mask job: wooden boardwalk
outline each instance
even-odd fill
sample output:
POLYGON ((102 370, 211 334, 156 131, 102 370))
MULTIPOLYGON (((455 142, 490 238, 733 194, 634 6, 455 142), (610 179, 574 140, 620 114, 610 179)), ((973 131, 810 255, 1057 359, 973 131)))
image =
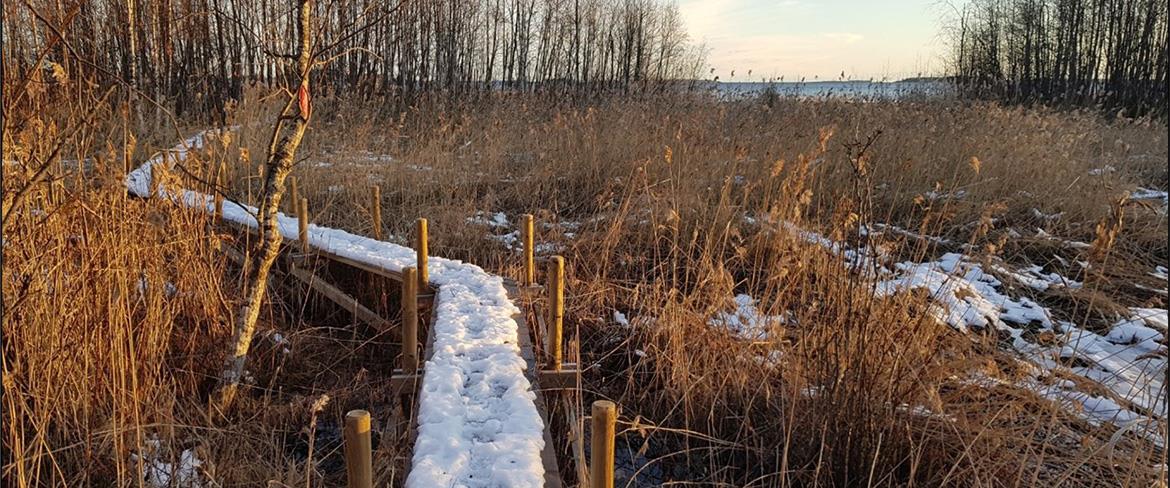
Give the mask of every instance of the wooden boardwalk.
MULTIPOLYGON (((567 460, 573 471, 575 480, 583 480, 586 473, 584 443, 577 421, 580 417, 575 396, 579 394, 579 372, 572 362, 555 371, 548 368, 547 354, 540 354, 535 344, 550 334, 547 328, 548 297, 541 296, 550 288, 538 285, 521 285, 510 279, 504 279, 508 297, 521 311, 513 316, 518 326, 519 347, 526 366, 525 375, 531 384, 539 414, 544 425, 544 448, 541 453, 541 461, 544 468, 544 487, 555 488, 565 486, 558 459, 555 439, 547 410, 551 408, 562 408, 563 417, 572 424, 565 427, 566 432, 577 433, 569 441, 571 455, 567 460)), ((400 340, 403 336, 400 323, 394 323, 378 314, 356 297, 347 293, 318 274, 313 269, 328 263, 339 264, 366 275, 379 277, 402 285, 404 274, 305 243, 285 240, 282 247, 283 274, 302 282, 311 290, 350 313, 355 319, 390 334, 391 339, 400 340)), ((433 313, 428 321, 420 321, 420 335, 426 338, 421 364, 432 358, 434 345, 433 334, 426 333, 426 324, 435 322, 439 294, 431 289, 415 295, 416 310, 430 309, 433 313)), ((390 391, 415 398, 422 381, 421 374, 404 372, 398 368, 391 378, 390 391)), ((238 264, 244 265, 244 253, 222 242, 219 248, 238 264)), ((255 229, 247 226, 228 223, 228 228, 255 238, 255 229)))
MULTIPOLYGON (((429 266, 426 219, 420 219, 412 250, 381 241, 380 223, 374 226, 377 239, 357 236, 341 231, 314 226, 311 235, 305 204, 301 199, 295 224, 299 231, 288 230, 292 217, 280 215, 278 219, 285 238, 277 271, 287 278, 302 282, 309 289, 351 314, 354 318, 384 332, 402 343, 399 365, 392 374, 388 388, 401 396, 412 413, 413 428, 409 439, 417 439, 422 420, 418 414, 420 394, 429 362, 435 357, 435 332, 430 328, 439 323, 439 312, 443 305, 442 284, 426 278, 433 269, 447 270, 463 264, 441 259, 440 268, 429 266), (366 303, 317 272, 322 266, 339 266, 367 276, 365 283, 381 280, 397 284, 402 291, 402 322, 395 323, 377 312, 376 304, 366 303), (335 246, 321 235, 333 232, 369 253, 390 252, 390 256, 355 253, 335 246), (419 320, 419 311, 430 310, 430 320, 419 320), (405 257, 413 258, 414 267, 402 263, 405 257), (416 356, 421 341, 422 357, 416 356)), ((505 278, 502 282, 516 328, 515 336, 524 371, 543 430, 539 463, 543 470, 543 486, 564 487, 561 467, 568 467, 576 484, 588 483, 580 411, 580 376, 575 363, 563 363, 561 326, 563 313, 563 259, 553 258, 558 267, 550 268, 548 287, 536 284, 533 219, 526 215, 521 231, 524 241, 522 284, 505 278), (558 461, 558 450, 567 454, 564 464, 558 461), (554 428, 554 418, 565 424, 554 428), (556 433, 568 433, 569 440, 556 433), (559 415, 548 415, 553 408, 559 415)), ((162 189, 152 176, 156 172, 165 172, 204 142, 201 133, 169 152, 156 156, 126 177, 126 187, 139 197, 155 197, 215 214, 217 223, 250 239, 256 236, 256 219, 246 207, 219 198, 184 189, 162 189)), ((220 241, 218 248, 242 266, 247 262, 244 252, 220 241)), ((381 215, 380 200, 372 201, 371 215, 381 215)), ((491 276, 477 267, 471 267, 483 276, 491 276)), ((447 279, 446 284, 464 285, 447 279)), ((413 464, 420 458, 415 452, 413 464)))

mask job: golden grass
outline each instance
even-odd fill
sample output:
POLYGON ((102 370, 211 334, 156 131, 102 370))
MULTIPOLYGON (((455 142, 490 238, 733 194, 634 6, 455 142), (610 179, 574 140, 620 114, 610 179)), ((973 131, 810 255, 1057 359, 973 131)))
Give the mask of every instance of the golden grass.
MULTIPOLYGON (((620 446, 650 462, 642 474, 735 486, 833 485, 1012 486, 1041 484, 1148 486, 1162 476, 1156 466, 1164 452, 1107 427, 1096 427, 1018 387, 971 385, 974 373, 1009 381, 1022 377, 1019 361, 999 351, 995 335, 963 336, 928 319, 923 296, 875 299, 865 278, 843 266, 840 259, 768 224, 786 220, 844 242, 885 246, 896 257, 922 260, 965 243, 1013 263, 1034 262, 1097 285, 1044 299, 1079 320, 1128 306, 1165 306, 1166 299, 1131 286, 1167 258, 1165 212, 1129 204, 1121 227, 1110 203, 1137 185, 1165 187, 1166 126, 1146 121, 1103 121, 1095 115, 948 102, 778 101, 771 106, 690 96, 603 101, 582 108, 511 95, 464 104, 427 99, 411 107, 320 97, 296 176, 315 222, 370 235, 370 186, 380 184, 386 229, 400 239, 409 237, 415 217, 430 218, 433 254, 473 261, 505 275, 517 276, 519 259, 465 220, 477 211, 537 214, 539 240, 559 244, 568 260, 568 326, 586 369, 586 399, 609 397, 621 405, 620 446), (792 313, 766 341, 743 341, 707 324, 738 293, 749 293, 767 314, 792 313), (1087 256, 1034 234, 1037 227, 1065 240, 1094 241, 1101 222, 1111 241, 1096 277, 1058 264, 1087 256), (876 222, 949 239, 954 245, 934 246, 909 237, 868 242, 854 232, 858 223, 876 222), (629 328, 613 322, 615 309, 634 319, 629 328), (1118 170, 1091 177, 1089 171, 1108 165, 1118 170)), ((155 203, 126 200, 118 190, 122 161, 142 161, 154 144, 127 144, 107 126, 70 141, 75 153, 105 161, 83 186, 69 184, 59 195, 36 194, 4 230, 4 478, 11 486, 136 484, 139 475, 131 457, 151 434, 165 439, 172 454, 194 448, 219 484, 325 485, 340 482, 326 441, 309 461, 300 453, 310 425, 328 429, 349 408, 379 405, 375 350, 385 342, 313 305, 297 287, 276 296, 260 327, 292 336, 294 355, 262 341, 250 362, 257 384, 233 416, 209 414, 203 399, 218 367, 236 303, 239 274, 215 250, 207 218, 155 203), (311 404, 324 393, 332 398, 315 421, 311 404)), ((229 166, 232 197, 246 201, 273 111, 248 100, 233 114, 240 131, 229 146, 217 146, 189 166, 200 176, 221 160, 229 166)), ((400 483, 404 460, 392 441, 377 450, 380 481, 400 483)), ((60 136, 56 129, 30 134, 6 127, 5 138, 46 154, 35 142, 60 136)), ((140 139, 167 148, 174 137, 150 133, 140 139)))
MULTIPOLYGON (((631 449, 680 479, 739 485, 825 484, 1028 485, 1043 481, 1144 486, 1157 474, 1157 455, 1133 439, 1110 443, 1110 428, 1094 428, 1033 394, 1009 387, 973 388, 962 380, 978 372, 1011 381, 1016 360, 998 351, 995 334, 973 341, 926 319, 924 296, 876 301, 864 281, 818 248, 759 224, 785 219, 839 240, 861 243, 853 230, 859 222, 890 223, 956 243, 937 247, 911 239, 876 242, 902 258, 921 260, 964 243, 1013 263, 1037 262, 1064 274, 1090 280, 1091 287, 1038 298, 1083 321, 1090 317, 1107 327, 1124 306, 1164 305, 1164 299, 1125 288, 1125 279, 1085 277, 1053 258, 1086 259, 1077 251, 1053 250, 1049 240, 1029 237, 1038 228, 1068 240, 1094 241, 1098 223, 1117 220, 1110 203, 1136 185, 1164 187, 1165 126, 1145 121, 1106 122, 1089 114, 932 102, 784 101, 773 106, 673 98, 601 103, 591 108, 564 107, 504 98, 469 106, 423 105, 383 118, 355 119, 350 101, 335 101, 340 116, 319 124, 306 160, 296 172, 322 223, 368 233, 369 186, 380 184, 390 232, 408 238, 414 217, 430 218, 435 254, 465 258, 516 277, 518 259, 464 220, 477 212, 536 213, 539 221, 570 224, 543 229, 541 239, 563 244, 570 264, 570 315, 578 328, 590 392, 617 400, 630 427, 631 449), (794 324, 764 344, 740 341, 707 325, 708 318, 744 291, 760 299, 766 312, 792 311, 794 324), (613 323, 614 309, 638 318, 630 330, 613 323), (1116 467, 1103 453, 1124 450, 1127 461, 1116 467), (909 415, 912 406, 925 406, 931 415, 909 415), (1108 164, 1118 171, 1090 175, 1108 164), (1010 228, 1028 235, 1011 239, 1010 228)), ((1104 270, 1133 278, 1166 261, 1165 213, 1130 205, 1104 270)))

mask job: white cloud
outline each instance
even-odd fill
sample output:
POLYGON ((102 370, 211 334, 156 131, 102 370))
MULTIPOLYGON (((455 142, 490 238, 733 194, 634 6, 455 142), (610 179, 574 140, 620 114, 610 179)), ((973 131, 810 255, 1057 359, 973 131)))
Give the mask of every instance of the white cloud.
POLYGON ((863 35, 855 33, 843 32, 834 32, 830 33, 825 33, 821 35, 828 40, 836 41, 846 45, 854 44, 864 39, 863 35))
POLYGON ((685 2, 679 5, 680 12, 687 28, 692 38, 698 40, 722 34, 726 28, 723 17, 726 13, 734 8, 743 5, 740 0, 701 0, 685 2))

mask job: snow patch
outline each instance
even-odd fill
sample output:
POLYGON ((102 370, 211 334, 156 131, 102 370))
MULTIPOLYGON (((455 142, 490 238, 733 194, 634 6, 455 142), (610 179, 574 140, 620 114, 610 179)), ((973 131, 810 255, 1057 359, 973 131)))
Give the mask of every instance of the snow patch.
POLYGON ((626 315, 620 311, 614 310, 613 313, 613 318, 616 323, 623 326, 628 327, 630 326, 630 322, 626 315))
POLYGON ((466 219, 466 222, 476 225, 486 226, 494 228, 505 228, 509 227, 509 220, 504 212, 497 212, 493 214, 488 214, 487 212, 477 211, 475 215, 466 219))
POLYGON ((772 316, 764 314, 757 308, 756 301, 750 295, 740 294, 733 299, 736 306, 735 312, 720 311, 707 322, 710 326, 723 328, 727 329, 741 339, 755 341, 768 340, 771 331, 774 327, 788 323, 790 318, 788 314, 772 316))
POLYGON ((142 463, 145 484, 153 488, 200 488, 204 486, 203 478, 200 469, 203 463, 198 457, 193 449, 184 449, 173 463, 167 454, 168 450, 156 436, 152 435, 143 442, 144 449, 141 454, 130 454, 133 461, 142 463))
MULTIPOLYGON (((1135 426, 1134 431, 1164 446, 1164 440, 1158 432, 1157 423, 1166 421, 1167 407, 1165 396, 1167 364, 1166 340, 1167 312, 1163 309, 1130 309, 1130 316, 1120 320, 1103 336, 1068 322, 1055 322, 1047 308, 1028 298, 1008 291, 1008 287, 978 263, 959 253, 947 253, 935 261, 895 263, 892 271, 880 266, 875 291, 880 297, 916 289, 927 291, 930 299, 929 314, 960 331, 993 328, 999 331, 1004 342, 1041 372, 1064 371, 1104 386, 1109 393, 1102 395, 1080 391, 1071 383, 1055 389, 1038 382, 1027 387, 1054 401, 1068 405, 1095 426, 1107 422, 1124 427, 1135 426)), ((1055 287, 1080 288, 1081 283, 1044 270, 1039 266, 1011 267, 996 258, 986 269, 1011 278, 1036 291, 1043 291, 1055 287)), ((879 256, 864 250, 854 251, 816 234, 789 227, 807 240, 820 245, 840 256, 855 270, 857 256, 879 256)), ((1088 244, 1065 241, 1071 248, 1088 244)), ((1040 230, 1038 236, 1049 237, 1040 230)))

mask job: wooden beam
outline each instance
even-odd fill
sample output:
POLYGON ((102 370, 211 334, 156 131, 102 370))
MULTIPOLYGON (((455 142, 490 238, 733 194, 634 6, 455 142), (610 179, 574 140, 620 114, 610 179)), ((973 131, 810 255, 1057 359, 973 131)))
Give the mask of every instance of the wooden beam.
POLYGON ((577 389, 580 371, 575 369, 547 370, 542 370, 539 375, 540 389, 547 390, 577 389))
POLYGON ((359 320, 371 325, 380 330, 392 333, 392 338, 397 338, 400 332, 396 330, 392 323, 383 318, 357 301, 357 299, 349 295, 308 271, 300 268, 290 262, 289 267, 290 275, 307 284, 310 288, 346 309, 359 320))
MULTIPOLYGON (((433 357, 434 347, 434 338, 435 334, 431 331, 426 331, 426 341, 424 349, 423 358, 424 365, 418 373, 420 377, 417 383, 421 388, 421 376, 425 375, 425 362, 433 357)), ((412 459, 414 440, 417 433, 417 421, 412 412, 408 418, 409 424, 416 426, 412 429, 408 429, 409 434, 406 445, 409 446, 403 454, 407 460, 412 459)), ((434 325, 437 321, 438 306, 432 306, 429 324, 434 325)), ((403 475, 404 480, 408 476, 411 468, 411 463, 407 462, 403 475)), ((411 395, 416 403, 418 395, 411 395)), ((413 408, 409 411, 413 412, 418 409, 413 408)), ((400 389, 398 391, 404 391, 400 389)))
MULTIPOLYGON (((290 253, 289 255, 299 262, 303 262, 310 257, 321 258, 344 264, 351 267, 398 282, 402 281, 401 272, 393 271, 346 257, 315 246, 309 246, 308 251, 300 253, 290 253)), ((255 229, 235 222, 225 221, 236 228, 252 235, 257 235, 255 229)), ((425 301, 433 296, 432 287, 426 287, 427 293, 420 293, 419 297, 425 301)))
POLYGON ((314 248, 314 253, 318 256, 326 259, 344 264, 363 271, 390 279, 394 281, 401 282, 403 278, 401 272, 396 272, 348 258, 319 248, 314 248))
POLYGON ((615 432, 617 413, 616 405, 612 401, 598 400, 592 403, 591 459, 590 464, 591 469, 590 480, 590 486, 594 488, 614 488, 614 462, 615 432))
MULTIPOLYGON (((360 320, 383 331, 390 332, 390 340, 401 340, 401 331, 390 322, 363 305, 355 298, 338 289, 313 273, 297 266, 311 257, 307 255, 293 255, 289 254, 289 274, 308 285, 312 289, 344 308, 360 320)), ((223 241, 217 241, 219 249, 240 266, 246 263, 246 258, 241 252, 223 241)))
POLYGON ((309 217, 308 212, 308 203, 306 198, 301 198, 298 208, 298 234, 301 245, 302 252, 308 253, 310 249, 308 234, 309 217))
POLYGON ((521 219, 521 228, 522 240, 523 264, 521 284, 525 286, 533 286, 536 282, 536 277, 534 257, 534 216, 531 214, 524 214, 521 219))
POLYGON ((561 370, 562 357, 564 300, 564 259, 560 256, 553 256, 549 263, 547 278, 548 282, 549 300, 548 305, 547 340, 546 347, 550 369, 555 370, 561 370))
POLYGON ((422 383, 422 374, 409 374, 396 369, 394 373, 389 380, 389 386, 393 394, 413 394, 422 383))
MULTIPOLYGON (((556 455, 556 451, 551 432, 551 426, 548 419, 545 397, 542 391, 536 367, 536 360, 530 330, 523 310, 512 317, 517 322, 519 343, 521 350, 521 355, 526 363, 525 374, 531 383, 536 402, 538 413, 544 425, 543 437, 545 446, 541 455, 545 473, 545 487, 550 488, 561 488, 563 484, 563 479, 560 473, 556 455)), ((510 300, 516 301, 519 293, 515 286, 506 286, 510 300)))

